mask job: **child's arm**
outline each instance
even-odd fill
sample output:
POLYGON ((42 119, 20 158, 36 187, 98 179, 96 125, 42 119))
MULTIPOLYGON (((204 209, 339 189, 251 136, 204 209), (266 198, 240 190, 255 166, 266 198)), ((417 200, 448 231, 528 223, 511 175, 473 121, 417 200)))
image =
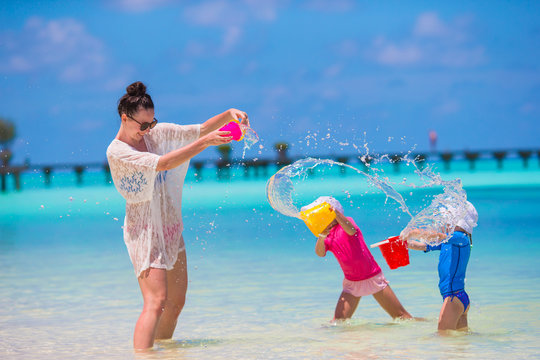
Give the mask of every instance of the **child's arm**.
POLYGON ((339 224, 347 234, 351 236, 356 234, 356 230, 355 228, 349 220, 340 212, 334 209, 333 209, 336 215, 336 219, 339 224))
POLYGON ((424 251, 426 251, 427 247, 427 245, 416 240, 407 240, 407 245, 409 249, 424 251))
POLYGON ((324 242, 328 233, 324 234, 320 234, 318 238, 316 243, 315 250, 316 254, 320 257, 325 257, 327 251, 326 250, 325 244, 324 242))
POLYGON ((416 240, 412 240, 412 238, 422 238, 427 240, 431 242, 436 241, 442 240, 442 239, 446 238, 446 234, 438 232, 431 231, 420 229, 414 229, 405 234, 402 230, 400 237, 403 241, 407 241, 408 248, 414 250, 427 251, 427 246, 426 244, 416 240))
POLYGON ((425 239, 430 242, 436 242, 444 239, 448 236, 443 233, 429 230, 419 229, 412 229, 406 233, 403 231, 401 232, 400 237, 401 239, 406 241, 412 238, 419 239, 425 239))

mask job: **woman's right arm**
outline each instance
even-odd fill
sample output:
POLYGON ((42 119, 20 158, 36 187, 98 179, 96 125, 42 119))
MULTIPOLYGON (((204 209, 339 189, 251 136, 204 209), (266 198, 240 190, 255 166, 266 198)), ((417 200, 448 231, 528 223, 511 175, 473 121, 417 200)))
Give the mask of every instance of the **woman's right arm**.
POLYGON ((156 169, 158 171, 166 171, 177 167, 194 157, 208 147, 229 143, 232 139, 228 131, 212 131, 193 142, 179 149, 174 150, 160 157, 156 169))
POLYGON ((201 124, 200 131, 200 136, 202 137, 207 134, 220 128, 224 125, 233 120, 241 120, 241 123, 249 127, 249 121, 246 113, 240 110, 232 108, 220 114, 216 115, 208 120, 201 124))

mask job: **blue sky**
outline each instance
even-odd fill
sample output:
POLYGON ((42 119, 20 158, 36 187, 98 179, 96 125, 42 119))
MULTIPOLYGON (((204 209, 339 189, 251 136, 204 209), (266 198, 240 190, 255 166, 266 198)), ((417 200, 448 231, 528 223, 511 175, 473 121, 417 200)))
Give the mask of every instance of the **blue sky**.
MULTIPOLYGON (((438 150, 538 148, 540 141, 540 1, 379 1, 317 0, 295 1, 216 0, 204 1, 134 0, 84 1, 9 1, 0 4, 0 116, 16 122, 18 137, 12 145, 16 163, 28 158, 33 164, 105 161, 105 149, 115 135, 120 122, 115 107, 126 86, 137 79, 146 83, 156 106, 156 117, 163 122, 198 123, 233 106, 247 111, 263 146, 247 153, 249 157, 274 157, 273 143, 287 140, 294 155, 353 154, 366 142, 373 152, 427 150, 429 129, 438 132, 438 150)), ((218 153, 209 148, 199 157, 212 158, 218 153)), ((236 156, 241 154, 241 144, 234 144, 236 156)))

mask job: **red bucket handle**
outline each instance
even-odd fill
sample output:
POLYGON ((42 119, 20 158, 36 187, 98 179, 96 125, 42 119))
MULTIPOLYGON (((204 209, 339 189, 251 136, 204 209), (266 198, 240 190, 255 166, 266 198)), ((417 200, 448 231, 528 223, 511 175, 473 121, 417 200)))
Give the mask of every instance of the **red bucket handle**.
POLYGON ((373 248, 378 247, 387 243, 391 242, 400 241, 400 236, 394 236, 387 238, 387 239, 377 243, 370 245, 370 248, 373 248))

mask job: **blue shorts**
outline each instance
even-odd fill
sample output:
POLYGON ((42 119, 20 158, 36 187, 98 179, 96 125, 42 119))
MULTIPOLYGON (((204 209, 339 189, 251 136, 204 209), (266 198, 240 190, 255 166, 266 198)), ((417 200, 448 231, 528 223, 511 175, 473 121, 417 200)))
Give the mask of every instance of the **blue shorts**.
POLYGON ((465 291, 466 290, 460 290, 460 291, 450 294, 443 295, 443 302, 447 297, 451 297, 451 300, 449 301, 453 301, 454 297, 457 297, 462 303, 464 307, 464 311, 467 310, 468 305, 469 307, 470 301, 468 295, 465 291))

